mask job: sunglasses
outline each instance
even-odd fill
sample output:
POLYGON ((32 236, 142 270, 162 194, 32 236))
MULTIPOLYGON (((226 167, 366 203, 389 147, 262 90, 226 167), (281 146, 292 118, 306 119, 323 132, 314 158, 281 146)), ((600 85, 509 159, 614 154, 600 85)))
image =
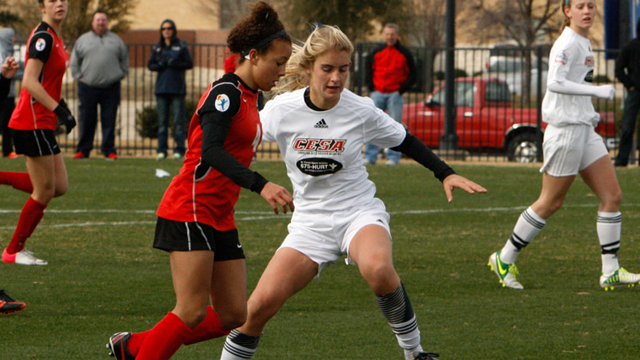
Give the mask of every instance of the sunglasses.
POLYGON ((160 29, 164 31, 165 30, 174 30, 174 28, 172 27, 163 27, 160 29))

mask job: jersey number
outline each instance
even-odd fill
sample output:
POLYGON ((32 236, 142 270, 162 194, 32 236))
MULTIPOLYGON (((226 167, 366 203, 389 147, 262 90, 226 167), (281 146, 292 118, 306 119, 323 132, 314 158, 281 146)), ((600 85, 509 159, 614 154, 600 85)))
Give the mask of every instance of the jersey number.
POLYGON ((261 141, 262 136, 261 133, 261 128, 259 124, 255 125, 257 126, 256 136, 253 141, 252 144, 254 154, 255 153, 257 152, 257 149, 261 141))

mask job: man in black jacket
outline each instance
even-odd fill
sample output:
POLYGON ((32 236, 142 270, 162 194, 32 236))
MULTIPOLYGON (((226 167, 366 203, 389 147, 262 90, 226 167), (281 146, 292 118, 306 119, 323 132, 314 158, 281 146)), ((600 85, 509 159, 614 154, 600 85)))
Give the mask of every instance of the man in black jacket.
MULTIPOLYGON (((640 108, 640 38, 637 37, 623 47, 616 61, 615 70, 616 77, 623 83, 627 91, 627 95, 624 104, 624 108, 622 126, 622 131, 619 146, 619 151, 614 164, 615 166, 622 167, 627 166, 632 145, 635 125, 638 112, 640 108)), ((637 33, 640 33, 640 19, 637 25, 637 33)))

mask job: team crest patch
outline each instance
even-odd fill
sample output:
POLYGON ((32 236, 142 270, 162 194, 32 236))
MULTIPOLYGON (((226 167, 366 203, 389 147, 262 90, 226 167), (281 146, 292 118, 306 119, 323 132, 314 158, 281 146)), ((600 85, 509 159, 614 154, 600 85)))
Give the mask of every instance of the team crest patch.
POLYGON ((588 66, 593 66, 594 64, 594 57, 592 56, 587 56, 585 59, 585 65, 588 66))
POLYGON ((554 61, 558 63, 563 63, 561 64, 566 65, 568 61, 568 56, 565 51, 562 51, 557 54, 554 61))
POLYGON ((42 51, 44 50, 46 46, 46 41, 42 38, 38 38, 36 42, 35 47, 37 51, 42 51))
POLYGON ((216 99, 215 102, 215 108, 220 112, 225 112, 229 109, 230 105, 230 101, 229 97, 225 94, 219 94, 216 99))

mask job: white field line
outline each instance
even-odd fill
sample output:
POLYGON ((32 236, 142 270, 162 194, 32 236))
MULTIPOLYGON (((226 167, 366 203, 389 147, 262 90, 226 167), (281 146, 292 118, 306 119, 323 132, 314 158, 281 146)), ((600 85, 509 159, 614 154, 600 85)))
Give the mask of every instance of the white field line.
MULTIPOLYGON (((389 212, 391 216, 421 215, 429 214, 450 213, 468 213, 507 212, 523 211, 528 206, 517 206, 513 207, 477 208, 449 209, 435 209, 413 210, 389 212)), ((155 221, 126 221, 104 222, 89 222, 45 225, 39 226, 43 228, 57 228, 111 226, 122 226, 151 225, 157 223, 155 221)), ((138 214, 151 215, 155 214, 156 210, 146 210, 92 209, 81 209, 63 210, 49 209, 45 213, 74 214, 91 214, 95 213, 120 214, 138 214)), ((266 211, 236 211, 236 221, 260 221, 267 220, 271 221, 291 218, 291 214, 281 214, 277 215, 272 212, 266 211)), ((562 206, 565 208, 597 208, 597 204, 580 204, 572 205, 568 204, 562 206)), ((0 209, 0 214, 7 214, 20 213, 22 210, 8 209, 0 209)), ((1 226, 0 230, 15 230, 15 225, 10 226, 1 226)), ((625 204, 624 208, 636 207, 640 207, 640 204, 625 204)))

